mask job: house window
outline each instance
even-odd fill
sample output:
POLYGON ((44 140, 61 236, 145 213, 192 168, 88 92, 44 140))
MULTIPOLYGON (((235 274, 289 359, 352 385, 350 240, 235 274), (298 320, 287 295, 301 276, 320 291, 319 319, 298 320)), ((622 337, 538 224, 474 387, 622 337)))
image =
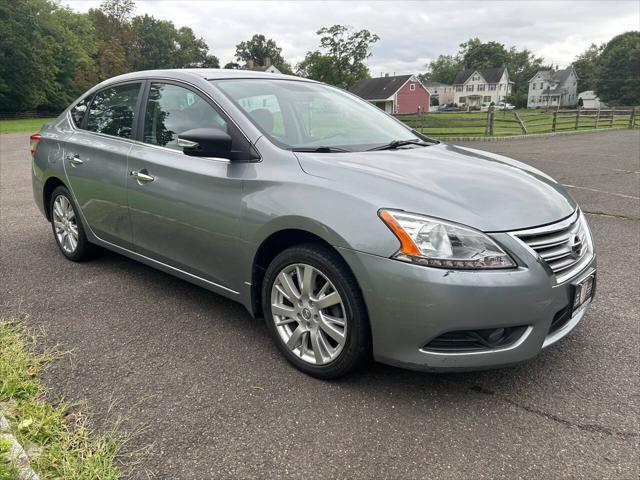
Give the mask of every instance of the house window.
POLYGON ((535 97, 530 97, 529 102, 530 103, 536 103, 535 101, 535 97))
POLYGON ((543 89, 544 87, 543 88, 543 84, 541 81, 540 85, 540 89, 543 89))
POLYGON ((467 85, 466 87, 466 91, 471 92, 475 91, 474 90, 474 85, 467 85))
POLYGON ((456 85, 456 92, 461 92, 463 91, 463 87, 462 85, 458 85, 457 87, 456 85))
POLYGON ((415 91, 415 87, 416 87, 415 83, 411 83, 409 87, 410 91, 415 91))
POLYGON ((484 96, 483 98, 483 102, 490 102, 491 100, 491 96, 484 96))
POLYGON ((536 88, 536 83, 533 83, 532 86, 532 90, 535 90, 536 88))
POLYGON ((489 84, 489 91, 495 91, 496 89, 496 84, 489 84))
POLYGON ((484 91, 485 89, 485 84, 479 84, 478 87, 478 91, 484 91))

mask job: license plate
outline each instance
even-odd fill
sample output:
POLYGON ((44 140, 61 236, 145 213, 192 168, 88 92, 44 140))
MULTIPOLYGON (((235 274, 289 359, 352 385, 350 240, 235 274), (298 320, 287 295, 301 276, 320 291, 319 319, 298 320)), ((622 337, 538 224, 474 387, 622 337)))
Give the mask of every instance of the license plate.
POLYGON ((595 287, 595 273, 582 280, 574 286, 573 307, 574 312, 586 303, 592 299, 594 293, 595 287))

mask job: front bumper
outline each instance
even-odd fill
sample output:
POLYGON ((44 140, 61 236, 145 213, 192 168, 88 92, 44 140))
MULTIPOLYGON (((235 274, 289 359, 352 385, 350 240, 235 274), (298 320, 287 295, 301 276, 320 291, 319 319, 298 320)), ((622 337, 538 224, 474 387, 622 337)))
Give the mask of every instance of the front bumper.
POLYGON ((543 264, 539 261, 517 240, 506 234, 495 234, 496 238, 515 256, 520 266, 513 270, 451 271, 414 265, 391 259, 344 249, 340 251, 354 272, 362 289, 371 324, 374 358, 380 362, 416 370, 471 370, 504 366, 524 361, 535 356, 544 348, 558 341, 575 328, 585 315, 588 304, 578 310, 559 328, 550 333, 552 320, 571 305, 572 297, 572 282, 595 271, 596 261, 595 257, 573 278, 558 286, 543 264), (524 327, 523 333, 511 343, 502 347, 477 351, 448 353, 430 351, 424 348, 429 342, 443 334, 451 331, 519 327, 524 327))

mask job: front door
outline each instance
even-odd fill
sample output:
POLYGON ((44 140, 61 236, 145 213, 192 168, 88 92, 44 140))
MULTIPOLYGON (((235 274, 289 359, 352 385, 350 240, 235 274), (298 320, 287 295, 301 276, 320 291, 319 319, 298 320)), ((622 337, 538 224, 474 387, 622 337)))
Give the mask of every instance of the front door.
POLYGON ((238 240, 238 219, 241 205, 242 179, 248 164, 221 159, 186 156, 177 144, 177 136, 184 131, 196 128, 218 128, 229 131, 228 123, 217 109, 199 94, 183 86, 169 83, 150 83, 146 104, 142 139, 144 143, 134 145, 129 155, 129 172, 127 184, 135 250, 139 253, 237 292, 240 287, 240 272, 230 259, 237 258, 237 252, 241 247, 238 240))
POLYGON ((87 113, 68 143, 64 156, 64 167, 71 190, 86 221, 93 232, 101 239, 126 248, 131 247, 132 231, 128 210, 126 185, 127 177, 127 156, 131 148, 136 105, 141 88, 141 82, 118 85, 99 91, 94 97, 87 113))

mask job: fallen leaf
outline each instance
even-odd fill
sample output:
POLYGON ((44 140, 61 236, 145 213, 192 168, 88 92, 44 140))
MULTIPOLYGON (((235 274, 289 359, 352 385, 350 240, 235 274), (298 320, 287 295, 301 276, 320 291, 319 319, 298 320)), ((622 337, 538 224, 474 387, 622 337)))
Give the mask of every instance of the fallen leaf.
POLYGON ((251 388, 257 391, 263 391, 266 389, 262 387, 257 385, 252 385, 251 388))
POLYGON ((18 429, 21 430, 28 428, 33 422, 33 419, 28 418, 21 421, 18 425, 18 429))

